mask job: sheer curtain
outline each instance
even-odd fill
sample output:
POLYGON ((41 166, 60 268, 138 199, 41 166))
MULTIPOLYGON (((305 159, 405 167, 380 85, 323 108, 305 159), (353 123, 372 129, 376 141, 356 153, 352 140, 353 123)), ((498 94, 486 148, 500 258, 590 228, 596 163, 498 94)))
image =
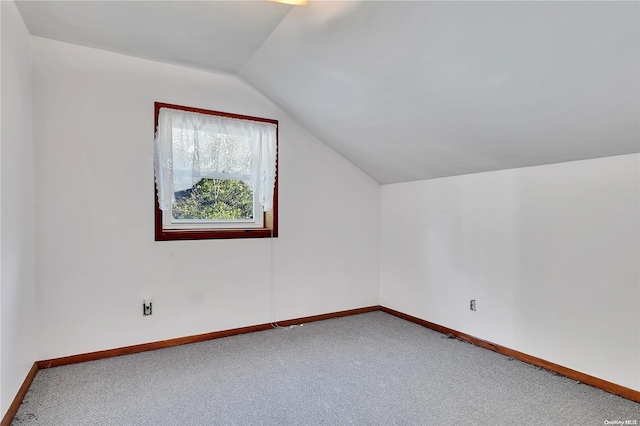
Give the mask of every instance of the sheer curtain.
POLYGON ((210 115, 166 108, 161 108, 159 112, 158 123, 155 141, 155 152, 154 165, 160 210, 169 210, 174 198, 174 192, 191 188, 203 178, 242 179, 256 193, 265 212, 272 209, 276 170, 276 124, 210 115))

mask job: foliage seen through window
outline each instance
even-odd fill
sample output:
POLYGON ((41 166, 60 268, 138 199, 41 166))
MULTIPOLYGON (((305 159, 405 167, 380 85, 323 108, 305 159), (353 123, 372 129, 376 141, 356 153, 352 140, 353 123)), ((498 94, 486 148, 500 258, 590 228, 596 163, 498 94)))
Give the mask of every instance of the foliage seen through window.
POLYGON ((175 201, 172 207, 172 214, 174 219, 201 220, 253 220, 253 193, 247 184, 240 180, 224 179, 208 179, 201 180, 191 188, 184 191, 175 192, 175 201))

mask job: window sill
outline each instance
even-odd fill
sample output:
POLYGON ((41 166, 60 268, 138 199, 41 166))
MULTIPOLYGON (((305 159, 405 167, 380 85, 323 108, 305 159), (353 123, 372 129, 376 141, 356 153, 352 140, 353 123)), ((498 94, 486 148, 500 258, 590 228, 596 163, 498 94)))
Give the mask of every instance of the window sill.
MULTIPOLYGON (((172 230, 166 229, 156 232, 156 241, 185 240, 218 239, 256 238, 270 238, 272 235, 272 229, 260 228, 262 229, 230 229, 208 230, 172 230)), ((273 237, 277 237, 278 235, 276 230, 274 230, 273 237)))

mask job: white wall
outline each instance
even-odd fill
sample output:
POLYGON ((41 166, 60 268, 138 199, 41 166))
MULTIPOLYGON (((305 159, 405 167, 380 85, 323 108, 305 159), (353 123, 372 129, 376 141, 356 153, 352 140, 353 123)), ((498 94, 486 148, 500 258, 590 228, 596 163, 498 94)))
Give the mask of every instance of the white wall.
POLYGON ((380 304, 559 364, 636 390, 640 389, 640 318, 638 308, 640 298, 639 154, 382 186, 380 304), (469 301, 477 299, 477 312, 469 311, 469 301))
POLYGON ((293 121, 277 107, 234 76, 207 73, 33 37, 35 175, 38 216, 36 223, 38 303, 40 325, 38 360, 255 324, 270 322, 270 239, 154 242, 154 190, 152 164, 154 101, 278 119, 280 123, 279 238, 273 241, 276 320, 376 305, 379 297, 379 220, 380 186, 293 121), (142 317, 141 298, 149 296, 154 300, 154 316, 142 317))
POLYGON ((3 0, 0 4, 1 12, 1 94, 0 179, 0 230, 1 234, 0 255, 1 270, 0 275, 1 312, 0 317, 0 376, 1 385, 0 418, 4 415, 36 359, 36 335, 34 226, 33 171, 32 103, 30 53, 30 36, 14 3, 3 0))

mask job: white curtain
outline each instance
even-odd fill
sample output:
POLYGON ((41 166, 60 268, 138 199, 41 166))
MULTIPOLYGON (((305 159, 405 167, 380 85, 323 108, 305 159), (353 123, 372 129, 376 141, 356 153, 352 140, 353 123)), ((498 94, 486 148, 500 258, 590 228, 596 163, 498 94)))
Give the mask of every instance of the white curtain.
POLYGON ((216 116, 166 108, 160 108, 155 141, 155 174, 160 210, 169 210, 174 198, 174 192, 191 188, 203 178, 241 179, 248 184, 266 211, 272 210, 276 171, 276 124, 216 116))

